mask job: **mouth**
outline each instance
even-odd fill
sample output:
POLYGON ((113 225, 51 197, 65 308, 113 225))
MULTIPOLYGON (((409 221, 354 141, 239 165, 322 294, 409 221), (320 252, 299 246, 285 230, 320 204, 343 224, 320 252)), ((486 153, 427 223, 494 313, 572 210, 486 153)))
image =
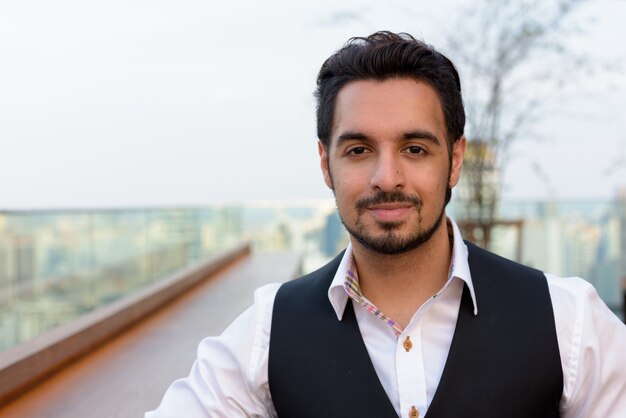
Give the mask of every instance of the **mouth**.
POLYGON ((418 216, 422 205, 421 199, 417 196, 405 194, 400 191, 386 192, 381 192, 373 196, 361 198, 356 203, 356 209, 361 214, 367 213, 377 222, 388 226, 395 225, 399 225, 407 221, 408 217, 411 216, 411 211, 416 209, 418 216))
POLYGON ((405 202, 400 203, 388 203, 371 205, 367 208, 368 212, 372 214, 374 218, 380 222, 390 223, 394 223, 403 221, 413 207, 413 205, 405 202))

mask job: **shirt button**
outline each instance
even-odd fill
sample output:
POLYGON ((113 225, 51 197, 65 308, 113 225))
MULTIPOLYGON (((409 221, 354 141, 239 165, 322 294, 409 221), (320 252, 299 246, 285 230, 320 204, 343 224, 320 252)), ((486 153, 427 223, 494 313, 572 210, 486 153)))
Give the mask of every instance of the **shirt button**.
POLYGON ((410 411, 409 414, 409 418, 417 418, 419 417, 419 413, 415 406, 412 406, 410 411))
POLYGON ((409 336, 407 336, 403 344, 404 349, 405 347, 406 352, 409 352, 411 349, 413 345, 411 341, 409 336))

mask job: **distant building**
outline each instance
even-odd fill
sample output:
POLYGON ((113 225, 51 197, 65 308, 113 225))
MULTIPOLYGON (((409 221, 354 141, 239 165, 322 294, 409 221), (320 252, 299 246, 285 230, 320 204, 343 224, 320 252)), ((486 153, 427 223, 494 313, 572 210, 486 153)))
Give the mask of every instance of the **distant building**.
POLYGON ((346 244, 346 233, 339 217, 336 211, 332 211, 326 218, 326 221, 320 241, 320 251, 326 256, 331 257, 337 254, 346 244))
POLYGON ((562 219, 558 214, 554 205, 550 203, 540 203, 537 208, 539 216, 531 218, 524 218, 522 258, 521 262, 532 267, 557 274, 563 275, 565 270, 564 263, 565 235, 562 219))

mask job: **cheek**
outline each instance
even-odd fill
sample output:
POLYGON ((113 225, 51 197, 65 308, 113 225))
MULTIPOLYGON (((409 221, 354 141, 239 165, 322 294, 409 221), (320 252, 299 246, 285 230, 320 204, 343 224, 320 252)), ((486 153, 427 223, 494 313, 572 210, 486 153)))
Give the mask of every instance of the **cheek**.
POLYGON ((334 184, 334 194, 337 205, 345 220, 352 217, 350 214, 354 211, 356 202, 364 193, 362 188, 356 179, 342 177, 337 178, 333 176, 334 184))
POLYGON ((436 200, 437 199, 444 199, 448 184, 448 170, 437 167, 432 167, 434 168, 427 173, 423 173, 420 180, 417 181, 417 190, 418 190, 425 195, 429 195, 430 199, 436 200))
POLYGON ((346 209, 350 210, 355 207, 356 202, 360 199, 369 195, 367 185, 363 178, 358 178, 343 178, 339 181, 335 180, 335 193, 337 200, 341 202, 346 209))
POLYGON ((359 177, 363 178, 361 176, 355 175, 348 170, 337 169, 332 171, 332 178, 336 193, 340 193, 344 195, 350 195, 360 188, 359 182, 360 183, 359 177))

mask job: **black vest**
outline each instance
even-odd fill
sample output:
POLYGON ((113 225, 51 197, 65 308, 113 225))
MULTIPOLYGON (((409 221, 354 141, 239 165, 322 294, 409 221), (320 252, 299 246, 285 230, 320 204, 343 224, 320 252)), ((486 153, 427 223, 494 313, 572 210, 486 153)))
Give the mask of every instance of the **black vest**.
MULTIPOLYGON (((545 276, 540 272, 497 256, 468 243, 470 267, 479 313, 474 317, 472 300, 466 285, 463 292, 456 328, 441 379, 427 413, 427 418, 545 418, 559 417, 559 407, 563 386, 563 376, 551 302, 545 276)), ((271 396, 279 418, 358 417, 377 418, 398 417, 381 384, 369 357, 356 321, 352 303, 347 304, 340 322, 328 299, 327 292, 341 259, 340 255, 324 267, 302 278, 282 285, 277 294, 274 304, 270 341, 268 374, 271 396)))

